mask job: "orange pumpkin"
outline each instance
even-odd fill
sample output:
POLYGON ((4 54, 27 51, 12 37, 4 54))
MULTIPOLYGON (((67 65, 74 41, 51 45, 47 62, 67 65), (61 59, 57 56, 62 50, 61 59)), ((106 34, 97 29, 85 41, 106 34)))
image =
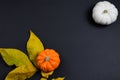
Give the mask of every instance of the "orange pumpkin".
POLYGON ((51 49, 46 49, 42 51, 41 51, 36 58, 37 64, 40 69, 45 72, 48 72, 53 71, 58 67, 60 63, 60 59, 59 55, 55 50, 51 49))

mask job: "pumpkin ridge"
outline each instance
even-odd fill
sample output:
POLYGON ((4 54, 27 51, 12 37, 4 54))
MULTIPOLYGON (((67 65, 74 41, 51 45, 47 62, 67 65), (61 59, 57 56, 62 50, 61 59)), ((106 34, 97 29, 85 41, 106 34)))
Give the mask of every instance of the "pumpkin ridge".
POLYGON ((52 66, 57 65, 57 68, 59 66, 60 62, 60 60, 55 60, 57 59, 53 60, 52 59, 48 62, 50 62, 52 66), (58 62, 59 62, 59 63, 58 64, 58 62), (54 64, 53 65, 53 63, 54 63, 54 64))
POLYGON ((42 55, 40 55, 40 56, 35 59, 37 60, 41 60, 45 57, 42 55))
MULTIPOLYGON (((49 62, 52 67, 54 67, 53 63, 50 61, 49 62)), ((54 62, 54 61, 53 60, 53 62, 54 62)))
POLYGON ((51 65, 50 61, 47 65, 49 67, 48 70, 49 71, 53 71, 54 70, 54 66, 52 65, 51 65))

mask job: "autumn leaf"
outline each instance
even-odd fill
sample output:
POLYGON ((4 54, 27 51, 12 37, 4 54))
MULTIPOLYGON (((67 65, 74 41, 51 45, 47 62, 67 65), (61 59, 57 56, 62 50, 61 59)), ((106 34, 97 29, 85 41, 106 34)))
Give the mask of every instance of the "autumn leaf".
POLYGON ((30 35, 29 39, 27 43, 27 49, 30 60, 32 61, 35 66, 37 66, 36 61, 36 57, 38 54, 39 53, 43 50, 44 50, 44 47, 40 39, 31 31, 30 30, 30 35))
POLYGON ((28 57, 21 51, 17 49, 10 49, 4 48, 0 48, 0 53, 3 59, 6 63, 7 64, 10 66, 14 65, 17 67, 10 72, 8 74, 5 79, 6 80, 24 80, 28 78, 29 78, 34 75, 37 70, 30 61, 28 57))
POLYGON ((41 75, 45 78, 50 78, 48 77, 54 73, 54 71, 48 72, 47 73, 42 71, 41 71, 41 75))
POLYGON ((66 78, 64 77, 60 77, 56 78, 51 79, 53 80, 64 80, 66 78))
MULTIPOLYGON (((40 39, 31 31, 30 32, 30 36, 27 42, 27 50, 29 58, 27 56, 25 53, 17 49, 4 48, 0 48, 0 54, 5 62, 10 66, 15 65, 16 67, 16 68, 9 72, 6 77, 5 80, 27 80, 25 79, 29 78, 34 75, 37 71, 38 65, 37 67, 36 59, 37 55, 43 50, 44 50, 44 47, 40 39)), ((50 77, 49 76, 53 74, 54 71, 48 72, 48 73, 41 71, 42 78, 39 79, 42 80, 48 80, 46 79, 50 77)), ((52 79, 53 80, 64 80, 64 77, 60 77, 52 79)))
POLYGON ((45 78, 40 78, 40 80, 48 80, 45 78))

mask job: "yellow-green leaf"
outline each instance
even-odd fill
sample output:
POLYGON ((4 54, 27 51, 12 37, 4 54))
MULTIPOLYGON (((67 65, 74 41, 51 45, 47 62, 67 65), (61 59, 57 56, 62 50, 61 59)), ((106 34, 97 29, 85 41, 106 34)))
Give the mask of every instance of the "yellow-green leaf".
POLYGON ((42 71, 41 71, 41 73, 42 77, 46 78, 50 78, 48 77, 54 73, 54 71, 48 72, 47 73, 42 71))
POLYGON ((45 78, 40 78, 40 80, 48 80, 45 78))
POLYGON ((34 75, 37 70, 30 61, 26 54, 21 51, 17 49, 10 49, 4 48, 0 48, 0 53, 3 59, 6 63, 7 64, 10 66, 14 65, 17 67, 10 72, 8 74, 5 79, 6 80, 24 80, 28 78, 29 78, 34 75))
POLYGON ((58 78, 54 78, 51 80, 65 80, 65 77, 59 77, 58 78))
POLYGON ((36 63, 36 57, 38 54, 39 53, 43 50, 44 50, 44 47, 40 39, 31 31, 30 30, 30 35, 29 39, 27 43, 27 49, 30 60, 34 63, 35 66, 37 66, 36 63))

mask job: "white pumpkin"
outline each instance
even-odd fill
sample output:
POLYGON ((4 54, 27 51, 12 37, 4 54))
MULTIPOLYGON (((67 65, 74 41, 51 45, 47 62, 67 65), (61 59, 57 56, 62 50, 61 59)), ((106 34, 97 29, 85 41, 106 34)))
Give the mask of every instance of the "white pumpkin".
POLYGON ((101 1, 97 3, 93 9, 92 16, 94 21, 97 23, 104 25, 108 25, 116 21, 117 20, 118 12, 117 8, 112 4, 110 2, 106 1, 101 1))

